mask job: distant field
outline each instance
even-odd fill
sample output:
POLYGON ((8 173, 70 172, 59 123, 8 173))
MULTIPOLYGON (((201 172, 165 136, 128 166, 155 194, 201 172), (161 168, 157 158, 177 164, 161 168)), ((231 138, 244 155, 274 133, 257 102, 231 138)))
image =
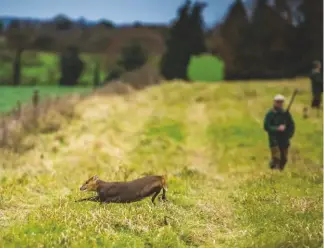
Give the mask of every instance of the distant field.
MULTIPOLYGON (((39 52, 27 51, 23 53, 22 60, 22 85, 57 85, 60 77, 59 64, 59 54, 51 53, 39 52)), ((10 51, 6 51, 2 50, 0 56, 0 84, 7 84, 11 82, 12 74, 12 64, 14 53, 10 51)), ((90 55, 86 54, 82 54, 81 58, 84 62, 85 67, 82 75, 80 79, 80 85, 89 85, 93 84, 93 80, 95 60, 95 56, 90 55)), ((106 74, 104 70, 101 73, 101 79, 103 80, 106 74)))
POLYGON ((47 86, 26 86, 16 87, 4 86, 0 86, 0 113, 8 111, 13 108, 16 104, 19 99, 22 103, 26 103, 31 100, 32 95, 34 90, 37 89, 39 90, 41 98, 45 98, 51 96, 55 96, 62 95, 70 93, 80 93, 89 91, 92 88, 80 87, 69 87, 47 86))

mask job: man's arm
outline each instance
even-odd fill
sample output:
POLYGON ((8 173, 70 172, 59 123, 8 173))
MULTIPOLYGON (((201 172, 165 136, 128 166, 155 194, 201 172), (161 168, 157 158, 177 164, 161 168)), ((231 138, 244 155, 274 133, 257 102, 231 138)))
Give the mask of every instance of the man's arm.
POLYGON ((269 113, 267 113, 264 119, 264 129, 268 132, 276 132, 278 130, 278 126, 272 125, 271 124, 271 114, 269 113))

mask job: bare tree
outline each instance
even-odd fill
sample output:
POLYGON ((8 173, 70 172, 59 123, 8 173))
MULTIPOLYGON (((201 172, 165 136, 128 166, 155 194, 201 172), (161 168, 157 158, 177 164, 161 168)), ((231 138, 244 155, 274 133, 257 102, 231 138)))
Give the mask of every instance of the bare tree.
POLYGON ((15 50, 15 56, 13 62, 13 85, 19 85, 21 80, 21 58, 24 50, 28 48, 33 41, 35 37, 34 36, 34 30, 32 26, 32 25, 17 20, 13 20, 9 25, 6 32, 6 36, 7 44, 9 48, 15 50))

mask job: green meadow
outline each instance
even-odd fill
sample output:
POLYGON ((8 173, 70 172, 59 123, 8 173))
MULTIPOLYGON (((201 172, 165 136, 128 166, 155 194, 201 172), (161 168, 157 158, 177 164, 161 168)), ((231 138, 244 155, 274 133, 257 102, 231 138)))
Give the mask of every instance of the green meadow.
MULTIPOLYGON (((22 55, 21 85, 57 85, 59 81, 60 77, 60 71, 59 64, 60 54, 58 53, 35 52, 31 51, 25 51, 22 55)), ((80 86, 91 86, 93 82, 95 62, 100 57, 87 54, 81 54, 81 58, 84 63, 84 70, 79 80, 80 86)), ((14 54, 12 51, 6 50, 0 57, 1 68, 0 69, 0 85, 6 83, 6 84, 10 83, 12 76, 12 63, 14 54)), ((101 72, 101 79, 103 80, 107 73, 103 69, 101 72)))
POLYGON ((310 96, 308 81, 300 79, 271 82, 201 83, 190 84, 181 82, 166 83, 124 96, 93 96, 85 99, 76 106, 76 116, 69 125, 65 125, 55 132, 43 134, 29 134, 24 142, 33 142, 34 148, 21 154, 0 150, 0 247, 182 247, 227 247, 244 248, 248 247, 265 248, 280 247, 284 248, 321 247, 323 238, 322 227, 323 214, 322 153, 322 118, 316 118, 314 113, 309 119, 302 118, 302 109, 309 104, 310 96), (105 181, 132 180, 145 174, 166 174, 168 183, 167 202, 158 201, 155 207, 149 199, 129 204, 100 204, 92 202, 74 202, 93 193, 79 191, 80 185, 91 176, 96 175, 105 181), (271 106, 273 94, 281 93, 288 98, 297 86, 300 90, 291 110, 296 122, 296 133, 292 141, 287 168, 282 172, 268 169, 269 155, 267 136, 263 129, 263 116, 271 106))
POLYGON ((38 90, 40 95, 41 101, 49 97, 53 97, 76 93, 87 93, 92 89, 88 87, 69 87, 47 86, 22 86, 18 87, 4 86, 0 86, 0 113, 9 111, 17 105, 17 101, 19 101, 23 104, 31 103, 32 96, 34 91, 38 90))
MULTIPOLYGON (((81 93, 90 91, 93 84, 94 67, 95 63, 95 57, 86 54, 82 54, 81 57, 84 62, 85 67, 80 79, 78 87, 59 87, 58 84, 60 78, 59 61, 59 54, 27 51, 23 53, 22 60, 21 85, 18 87, 12 87, 7 85, 10 84, 12 76, 12 60, 13 52, 6 51, 6 56, 0 57, 1 61, 0 74, 0 112, 8 111, 16 106, 18 99, 23 103, 28 103, 31 99, 32 94, 35 89, 39 90, 40 94, 43 99, 50 96, 58 96, 71 93, 81 93)), ((101 79, 103 80, 105 75, 104 70, 101 73, 101 79)))

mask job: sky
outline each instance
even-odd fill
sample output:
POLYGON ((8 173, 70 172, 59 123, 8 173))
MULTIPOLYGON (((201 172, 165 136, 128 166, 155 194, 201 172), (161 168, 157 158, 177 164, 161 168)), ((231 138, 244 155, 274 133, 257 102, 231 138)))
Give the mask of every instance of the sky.
MULTIPOLYGON (((64 14, 74 19, 82 17, 88 20, 95 21, 103 18, 112 21, 117 24, 131 23, 135 21, 139 21, 145 23, 168 23, 176 17, 177 9, 185 0, 0 0, 0 16, 28 17, 37 18, 51 18, 59 14, 64 14)), ((204 0, 208 5, 204 12, 204 18, 207 25, 212 25, 220 21, 224 16, 229 7, 235 0, 204 0)))

